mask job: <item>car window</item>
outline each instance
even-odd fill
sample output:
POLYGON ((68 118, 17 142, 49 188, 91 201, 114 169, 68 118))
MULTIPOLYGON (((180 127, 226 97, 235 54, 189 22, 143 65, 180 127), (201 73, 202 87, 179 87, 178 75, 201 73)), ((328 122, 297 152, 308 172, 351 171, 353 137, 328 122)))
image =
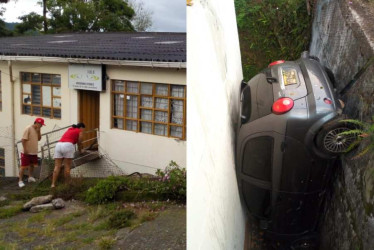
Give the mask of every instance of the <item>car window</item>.
POLYGON ((243 89, 241 97, 242 102, 241 113, 241 123, 243 124, 249 121, 249 120, 251 116, 251 107, 252 109, 251 102, 251 93, 250 86, 247 86, 243 89))
POLYGON ((247 175, 261 180, 271 182, 271 174, 273 153, 273 149, 274 139, 269 136, 261 136, 249 140, 246 142, 243 153, 242 172, 247 175))

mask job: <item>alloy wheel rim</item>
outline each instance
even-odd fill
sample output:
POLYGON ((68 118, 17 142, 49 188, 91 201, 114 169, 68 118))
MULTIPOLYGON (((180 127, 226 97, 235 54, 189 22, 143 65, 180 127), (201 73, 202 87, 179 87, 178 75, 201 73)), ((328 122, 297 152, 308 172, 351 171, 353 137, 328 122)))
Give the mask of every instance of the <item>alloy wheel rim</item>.
POLYGON ((324 138, 324 145, 325 149, 331 152, 336 153, 341 153, 346 151, 350 145, 354 142, 356 138, 355 135, 341 135, 342 131, 343 132, 351 130, 348 128, 342 127, 344 128, 337 128, 332 130, 328 132, 324 138))

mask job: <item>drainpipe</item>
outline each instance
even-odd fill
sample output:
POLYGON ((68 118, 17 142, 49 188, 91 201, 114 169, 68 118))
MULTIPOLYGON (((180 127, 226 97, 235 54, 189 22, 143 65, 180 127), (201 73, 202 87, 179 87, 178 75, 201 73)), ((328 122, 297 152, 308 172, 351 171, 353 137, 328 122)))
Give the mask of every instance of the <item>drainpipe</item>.
MULTIPOLYGON (((15 114, 14 95, 14 82, 12 70, 12 62, 9 60, 8 59, 9 74, 11 86, 11 97, 10 95, 11 101, 11 112, 12 130, 12 143, 14 143, 16 142, 15 133, 15 114)), ((16 151, 14 147, 13 148, 14 151, 13 156, 13 172, 14 176, 18 176, 17 171, 16 165, 17 167, 16 158, 16 151)))

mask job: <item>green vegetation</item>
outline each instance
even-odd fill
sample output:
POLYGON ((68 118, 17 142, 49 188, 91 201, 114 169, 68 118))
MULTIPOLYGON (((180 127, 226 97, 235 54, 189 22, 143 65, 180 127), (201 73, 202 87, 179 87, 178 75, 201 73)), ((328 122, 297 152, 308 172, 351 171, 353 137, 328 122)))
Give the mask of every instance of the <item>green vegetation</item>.
POLYGON ((102 237, 99 241, 98 246, 99 244, 100 249, 111 249, 115 242, 115 239, 112 237, 102 237))
POLYGON ((19 206, 12 206, 8 208, 0 208, 0 219, 9 218, 17 214, 22 212, 22 205, 17 205, 19 206))
POLYGON ((169 165, 163 170, 157 170, 157 179, 147 178, 134 178, 128 177, 112 176, 100 181, 93 187, 92 187, 87 191, 86 200, 89 204, 101 204, 106 203, 115 199, 119 200, 134 201, 151 200, 149 199, 164 200, 169 199, 183 201, 185 202, 186 198, 186 170, 179 167, 175 162, 171 161, 169 165), (117 195, 122 190, 123 194, 117 195))
POLYGON ((254 0, 235 0, 235 4, 237 16, 237 20, 241 50, 244 79, 248 80, 268 65, 270 62, 278 60, 294 60, 300 57, 302 51, 308 50, 311 36, 312 17, 312 13, 308 14, 308 8, 313 11, 313 6, 309 6, 305 3, 310 3, 313 1, 297 0, 264 0, 260 1, 254 0))
POLYGON ((135 213, 134 212, 130 210, 125 209, 116 212, 111 215, 108 220, 108 224, 109 228, 117 229, 131 226, 131 219, 133 219, 137 217, 135 213))
POLYGON ((371 122, 364 122, 357 120, 352 119, 342 120, 341 122, 351 123, 352 124, 356 126, 356 128, 341 133, 341 135, 357 135, 356 139, 349 147, 345 152, 349 152, 360 144, 364 144, 364 149, 363 149, 353 157, 354 159, 359 158, 363 156, 374 149, 374 115, 371 122))

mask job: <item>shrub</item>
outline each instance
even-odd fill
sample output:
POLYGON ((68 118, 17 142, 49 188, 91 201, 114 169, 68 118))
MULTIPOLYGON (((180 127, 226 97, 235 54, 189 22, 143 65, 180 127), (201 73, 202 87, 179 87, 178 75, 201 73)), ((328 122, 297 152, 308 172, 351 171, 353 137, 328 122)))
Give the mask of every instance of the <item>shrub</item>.
POLYGON ((128 182, 127 178, 115 176, 111 176, 107 178, 98 182, 95 186, 88 189, 86 196, 86 202, 90 203, 91 204, 101 204, 113 200, 116 193, 120 187, 126 185, 128 182))
POLYGON ((133 211, 125 209, 126 210, 121 210, 116 212, 108 218, 108 227, 110 228, 117 229, 131 226, 131 219, 135 219, 137 217, 136 215, 133 211))
POLYGON ((173 161, 171 161, 164 171, 158 169, 156 173, 159 178, 160 185, 157 186, 157 192, 166 196, 172 199, 182 200, 186 200, 186 168, 181 168, 173 161))

